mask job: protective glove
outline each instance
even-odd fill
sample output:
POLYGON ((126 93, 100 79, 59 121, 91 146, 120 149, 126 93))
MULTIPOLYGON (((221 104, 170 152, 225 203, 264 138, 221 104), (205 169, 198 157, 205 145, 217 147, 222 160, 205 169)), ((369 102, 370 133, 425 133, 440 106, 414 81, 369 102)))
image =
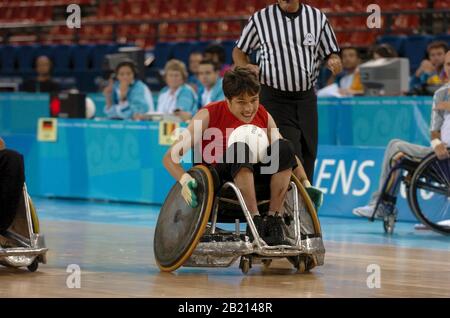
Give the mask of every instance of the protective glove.
POLYGON ((323 203, 323 192, 319 189, 315 187, 312 186, 308 180, 307 180, 302 184, 304 184, 306 192, 307 192, 311 200, 314 204, 316 209, 317 212, 322 205, 323 203))
POLYGON ((181 193, 185 201, 190 207, 195 208, 198 206, 197 196, 196 195, 194 191, 197 187, 197 182, 192 176, 187 173, 184 173, 178 182, 179 182, 182 188, 181 193))

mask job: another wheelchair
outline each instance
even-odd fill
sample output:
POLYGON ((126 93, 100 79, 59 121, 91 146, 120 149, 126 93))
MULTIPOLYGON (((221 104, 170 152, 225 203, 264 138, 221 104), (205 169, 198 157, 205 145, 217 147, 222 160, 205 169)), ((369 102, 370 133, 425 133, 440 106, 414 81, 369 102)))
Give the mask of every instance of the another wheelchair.
POLYGON ((383 223, 385 232, 389 234, 393 233, 397 217, 396 198, 402 181, 406 185, 407 200, 410 207, 417 219, 432 230, 445 235, 450 235, 450 159, 442 160, 438 160, 435 153, 431 153, 421 160, 405 157, 391 169, 390 173, 385 183, 371 219, 373 221, 378 210, 383 208, 383 223), (404 175, 400 172, 400 176, 393 180, 392 174, 400 171, 405 171, 404 175))
MULTIPOLYGON (((162 271, 169 272, 176 270, 181 266, 192 267, 229 267, 240 257, 239 267, 245 275, 254 264, 262 264, 265 268, 269 267, 274 258, 286 258, 298 272, 308 271, 316 266, 323 265, 325 252, 320 225, 314 206, 302 184, 293 176, 285 199, 283 215, 288 226, 289 245, 269 246, 259 235, 240 191, 234 183, 230 182, 220 185, 214 170, 204 165, 197 165, 188 171, 197 181, 198 187, 196 192, 199 200, 198 208, 190 208, 184 201, 180 193, 181 187, 178 183, 173 186, 162 207, 155 230, 154 241, 154 253, 158 266, 162 271), (248 236, 240 231, 240 222, 247 222, 254 239, 252 243, 248 236), (217 223, 235 223, 235 231, 227 231, 217 227, 217 223)), ((259 209, 261 213, 267 212, 268 208, 270 195, 267 185, 256 184, 255 188, 257 195, 259 209)))
POLYGON ((29 271, 34 272, 38 269, 39 263, 46 263, 46 254, 48 250, 45 244, 44 236, 40 234, 39 221, 34 205, 27 191, 26 185, 23 186, 23 194, 13 222, 5 232, 0 234, 0 264, 9 267, 27 267, 29 271))

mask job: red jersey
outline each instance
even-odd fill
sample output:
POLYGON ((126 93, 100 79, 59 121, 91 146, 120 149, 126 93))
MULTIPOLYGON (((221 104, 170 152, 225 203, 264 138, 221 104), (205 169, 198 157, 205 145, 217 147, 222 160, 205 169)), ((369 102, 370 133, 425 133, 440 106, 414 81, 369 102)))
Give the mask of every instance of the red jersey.
POLYGON ((208 130, 203 134, 202 145, 202 154, 203 162, 208 163, 214 163, 221 159, 227 147, 228 138, 234 129, 245 124, 251 124, 259 127, 267 131, 268 125, 268 111, 261 105, 259 105, 258 109, 253 119, 250 123, 245 123, 232 114, 226 101, 221 101, 212 103, 204 107, 209 113, 209 127, 212 130, 208 130), (218 129, 214 132, 213 128, 218 129))

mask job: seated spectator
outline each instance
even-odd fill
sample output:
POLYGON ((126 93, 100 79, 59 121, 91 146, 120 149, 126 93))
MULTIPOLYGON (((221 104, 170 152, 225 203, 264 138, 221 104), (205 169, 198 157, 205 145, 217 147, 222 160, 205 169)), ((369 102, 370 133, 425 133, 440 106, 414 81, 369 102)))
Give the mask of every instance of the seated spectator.
POLYGON ((59 92, 60 88, 59 84, 53 81, 51 77, 52 63, 50 59, 46 56, 39 56, 36 60, 36 67, 37 77, 34 79, 28 79, 22 84, 21 91, 28 92, 39 92, 52 93, 59 92))
POLYGON ((361 61, 358 50, 353 47, 342 48, 341 55, 343 66, 343 71, 335 76, 331 76, 328 81, 329 85, 318 91, 318 96, 323 97, 341 97, 359 95, 364 93, 364 88, 362 84, 358 67, 361 63, 361 61))
POLYGON ((435 90, 443 84, 447 79, 444 69, 444 63, 445 55, 448 50, 448 44, 442 41, 435 41, 428 46, 427 51, 428 59, 423 60, 420 66, 415 73, 410 84, 411 94, 429 95, 433 94, 435 90))
POLYGON ((384 43, 384 44, 377 45, 373 48, 372 49, 370 54, 369 55, 373 60, 377 60, 383 58, 393 58, 398 57, 398 53, 396 52, 395 48, 388 44, 384 43))
POLYGON ((216 44, 212 44, 206 48, 204 54, 204 58, 208 60, 211 60, 216 63, 220 66, 220 76, 223 77, 226 71, 230 70, 232 66, 225 64, 226 54, 225 50, 222 45, 216 44))
POLYGON ((352 96, 362 94, 364 93, 364 89, 362 84, 358 67, 361 63, 361 59, 358 50, 354 47, 348 47, 342 49, 341 54, 343 66, 343 72, 337 75, 335 81, 339 88, 339 93, 343 96, 352 96))
POLYGON ((189 76, 187 82, 197 93, 201 89, 202 85, 199 79, 198 75, 200 62, 203 60, 203 55, 200 51, 194 51, 190 54, 189 59, 189 76))
POLYGON ((169 114, 174 114, 180 117, 184 121, 189 120, 197 110, 198 102, 197 95, 193 89, 186 83, 188 75, 185 64, 179 60, 173 59, 165 64, 164 77, 167 86, 162 89, 159 96, 157 106, 158 112, 169 114))
POLYGON ((116 76, 116 80, 110 79, 108 86, 103 90, 106 100, 106 105, 104 111, 108 118, 115 119, 140 119, 140 116, 150 111, 154 111, 154 105, 152 95, 150 89, 142 81, 137 79, 137 70, 133 60, 125 60, 118 64, 115 71, 116 76))
POLYGON ((200 108, 212 102, 220 101, 225 99, 222 87, 222 79, 219 74, 220 72, 219 65, 210 60, 202 60, 199 66, 199 78, 203 88, 199 92, 199 102, 200 108))

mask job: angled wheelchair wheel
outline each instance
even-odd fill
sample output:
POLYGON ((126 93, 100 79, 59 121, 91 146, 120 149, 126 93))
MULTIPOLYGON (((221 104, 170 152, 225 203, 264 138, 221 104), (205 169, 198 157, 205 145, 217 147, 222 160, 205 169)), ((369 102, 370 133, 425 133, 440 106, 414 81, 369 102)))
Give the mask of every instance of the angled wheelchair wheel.
POLYGON ((186 262, 192 254, 204 232, 209 219, 213 203, 214 191, 213 178, 210 171, 206 166, 198 165, 189 170, 188 173, 197 180, 198 186, 196 190, 199 204, 196 208, 192 208, 186 204, 181 194, 181 187, 178 182, 173 186, 161 208, 155 229, 154 240, 154 253, 157 264, 162 271, 169 272, 176 270, 186 262))
POLYGON ((450 159, 438 160, 435 154, 433 153, 424 158, 413 174, 408 192, 408 202, 412 211, 419 220, 431 229, 439 233, 446 235, 450 235, 450 159))
MULTIPOLYGON (((300 181, 293 174, 290 180, 294 182, 298 189, 299 195, 299 199, 300 217, 302 220, 302 234, 311 235, 317 237, 322 237, 321 228, 315 207, 304 187, 300 181)), ((290 210, 293 205, 288 198, 285 203, 285 209, 290 210)), ((286 197, 289 198, 289 196, 286 197)))
POLYGON ((39 234, 40 230, 40 226, 39 221, 35 207, 33 202, 30 196, 28 196, 29 205, 32 222, 32 224, 33 230, 35 234, 39 234))

